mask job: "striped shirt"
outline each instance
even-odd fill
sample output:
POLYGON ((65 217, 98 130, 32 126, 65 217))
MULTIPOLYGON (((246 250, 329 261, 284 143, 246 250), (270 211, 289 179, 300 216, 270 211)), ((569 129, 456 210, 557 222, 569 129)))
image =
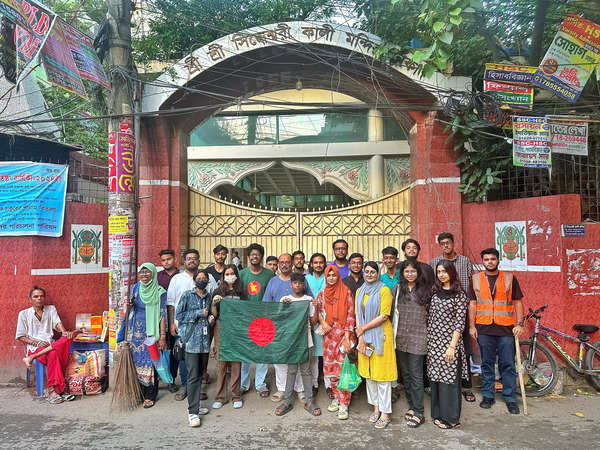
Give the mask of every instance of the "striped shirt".
MULTIPOLYGON (((465 293, 468 293, 474 271, 473 265, 471 261, 466 256, 457 254, 454 259, 448 260, 454 264, 457 271, 460 282, 463 289, 465 293)), ((436 271, 436 266, 440 260, 447 259, 442 256, 437 256, 431 260, 430 265, 433 269, 435 275, 436 271)))

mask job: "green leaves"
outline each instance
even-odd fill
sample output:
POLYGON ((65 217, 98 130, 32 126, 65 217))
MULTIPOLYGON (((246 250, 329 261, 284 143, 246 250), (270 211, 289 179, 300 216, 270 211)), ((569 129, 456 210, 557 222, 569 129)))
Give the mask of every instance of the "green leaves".
POLYGON ((442 42, 448 45, 449 45, 452 43, 454 35, 453 32, 445 32, 441 34, 438 39, 442 42))
POLYGON ((436 21, 433 25, 432 30, 433 28, 434 33, 437 33, 443 29, 446 25, 446 23, 440 21, 436 21))

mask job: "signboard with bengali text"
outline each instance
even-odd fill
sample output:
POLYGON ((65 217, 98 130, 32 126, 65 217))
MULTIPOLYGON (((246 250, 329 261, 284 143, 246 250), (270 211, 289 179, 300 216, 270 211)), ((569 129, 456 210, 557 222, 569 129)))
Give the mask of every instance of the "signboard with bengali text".
POLYGON ((527 117, 513 116, 513 166, 540 168, 551 168, 551 153, 549 131, 549 127, 545 117, 527 117))

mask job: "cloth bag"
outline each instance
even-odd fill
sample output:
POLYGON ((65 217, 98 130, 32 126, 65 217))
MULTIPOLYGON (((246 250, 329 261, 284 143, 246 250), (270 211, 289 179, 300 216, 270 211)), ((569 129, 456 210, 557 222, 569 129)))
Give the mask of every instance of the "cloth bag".
POLYGON ((358 372, 357 366, 350 361, 348 355, 346 355, 342 368, 337 388, 343 390, 350 392, 354 392, 358 388, 362 381, 362 379, 358 372))

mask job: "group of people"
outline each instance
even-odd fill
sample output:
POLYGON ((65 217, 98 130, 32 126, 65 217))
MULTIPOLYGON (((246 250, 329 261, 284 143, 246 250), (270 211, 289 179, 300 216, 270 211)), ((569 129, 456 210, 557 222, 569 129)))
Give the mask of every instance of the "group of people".
MULTIPOLYGON (((481 250, 484 271, 474 273, 473 264, 467 257, 456 253, 452 233, 441 233, 437 238, 442 253, 428 264, 418 259, 421 248, 415 239, 407 239, 401 246, 405 259, 400 262, 398 249, 389 246, 382 250, 382 264, 365 260, 359 252, 348 255, 348 243, 340 238, 332 244, 334 259, 328 263, 325 254, 315 253, 310 257, 307 270, 303 251, 267 258, 263 268, 265 250, 260 244, 253 243, 246 248, 247 267, 239 271, 238 264, 226 264, 228 249, 220 244, 214 248, 214 265, 199 270, 199 252, 191 248, 183 252, 183 270, 179 271, 174 250, 164 250, 159 253, 162 270, 158 271, 152 263, 143 263, 138 270, 139 282, 134 285, 128 307, 130 341, 146 408, 154 406, 158 387, 158 376, 144 344, 146 337, 154 336, 161 350, 171 348, 177 336, 186 341, 184 361, 172 359, 170 368, 174 381, 179 371, 181 388, 174 383, 167 386, 177 400, 188 399, 188 420, 191 427, 201 426, 201 416, 210 412, 201 402, 208 398, 203 385, 211 381, 206 370, 211 349, 217 360, 217 387, 212 409, 222 408, 228 401, 228 389, 234 409, 243 407, 243 394, 250 389, 250 363, 219 360, 220 304, 226 298, 258 302, 309 301, 308 359, 300 364, 274 364, 276 390, 272 395, 265 381, 269 365, 255 363, 254 386, 260 397, 279 402, 274 414, 281 416, 292 410, 296 396, 310 415, 318 416, 322 413, 316 402, 321 370, 329 402, 327 409, 341 420, 348 419, 352 393, 338 388, 343 363, 347 356, 357 364, 358 372, 365 380, 367 399, 373 410, 368 419, 377 428, 385 428, 391 422, 392 404, 398 398, 402 384, 409 407, 403 416, 409 427, 416 428, 424 423, 424 396, 427 385, 430 392, 432 422, 441 429, 459 427, 462 398, 474 403, 469 363, 471 337, 479 343, 482 360, 481 408, 490 408, 495 402, 495 365, 498 358, 502 381, 502 395, 510 413, 519 414, 515 395, 516 381, 514 336, 523 333, 522 293, 514 274, 498 270, 499 254, 495 248, 481 250)), ((32 346, 26 364, 43 350, 27 331, 25 323, 32 320, 26 310, 19 317, 18 339, 32 346)), ((58 383, 54 389, 59 395, 64 387, 58 383)), ((55 321, 46 322, 54 328, 58 326, 55 321)))

